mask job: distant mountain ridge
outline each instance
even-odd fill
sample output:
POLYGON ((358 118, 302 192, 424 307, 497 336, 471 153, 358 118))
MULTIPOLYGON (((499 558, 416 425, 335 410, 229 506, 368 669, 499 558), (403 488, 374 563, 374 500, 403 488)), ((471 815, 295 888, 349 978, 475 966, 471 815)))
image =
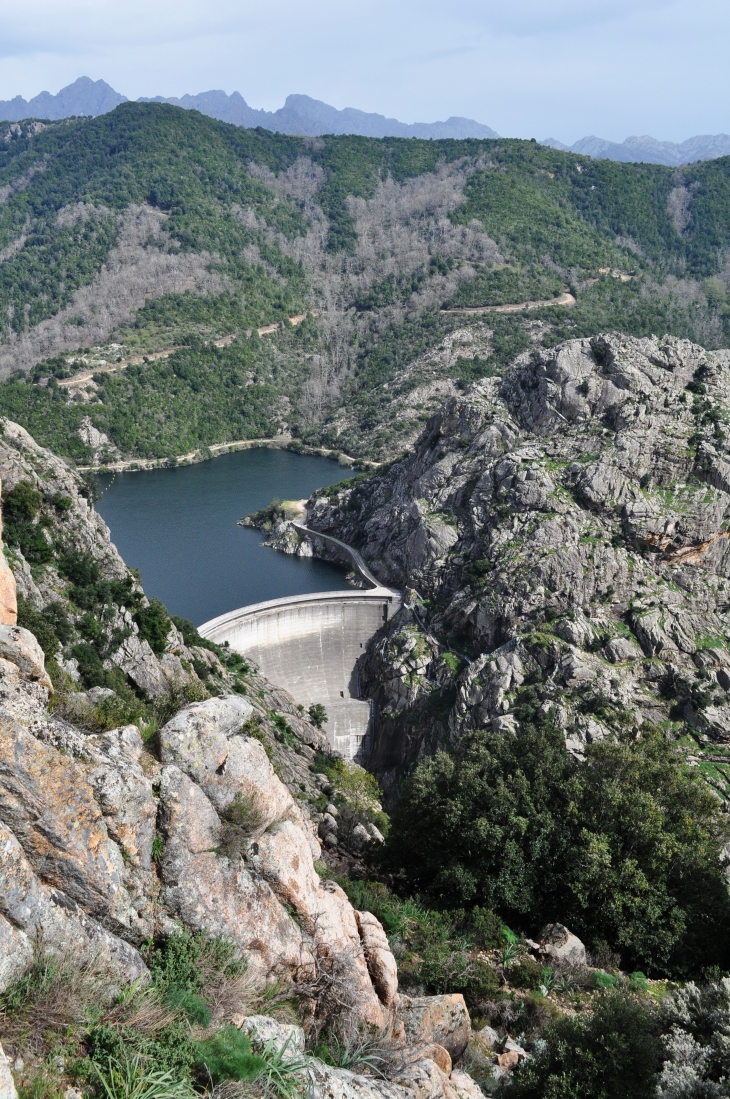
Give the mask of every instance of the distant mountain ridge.
MULTIPOLYGON (((219 89, 180 97, 141 98, 139 102, 164 102, 187 109, 194 109, 219 120, 245 127, 262 127, 274 131, 298 135, 353 134, 370 137, 394 136, 428 138, 495 138, 499 136, 494 130, 471 119, 452 117, 443 122, 407 124, 375 113, 368 113, 352 108, 338 109, 305 95, 289 95, 283 108, 273 112, 251 108, 237 91, 229 95, 219 89)), ((81 77, 54 96, 45 91, 28 101, 19 96, 7 101, 0 101, 0 120, 17 121, 32 117, 59 119, 73 115, 99 116, 128 100, 102 80, 94 81, 87 77, 81 77)))
POLYGON ((554 138, 546 138, 540 143, 560 150, 589 156, 596 159, 606 159, 625 162, 641 162, 675 166, 693 162, 713 159, 730 154, 730 134, 699 135, 678 143, 658 140, 648 135, 628 137, 623 143, 616 143, 594 136, 587 136, 568 146, 554 138))
POLYGON ((103 80, 93 81, 87 77, 80 77, 70 85, 60 90, 57 96, 45 91, 27 101, 19 95, 8 101, 0 101, 0 119, 12 122, 34 117, 56 120, 75 115, 88 115, 97 116, 112 110, 122 102, 126 102, 127 98, 114 90, 103 80))
POLYGON ((218 90, 177 98, 160 96, 141 100, 147 102, 163 102, 198 111, 223 121, 248 127, 262 126, 270 130, 292 134, 313 136, 353 134, 370 137, 384 137, 389 136, 431 138, 495 138, 499 136, 494 130, 473 120, 460 117, 452 117, 443 122, 406 124, 379 114, 366 112, 353 108, 338 109, 305 95, 294 94, 287 97, 284 107, 274 112, 250 108, 238 91, 229 96, 223 91, 218 90))
MULTIPOLYGON (((500 136, 492 128, 468 118, 453 116, 444 121, 408 124, 386 116, 353 108, 339 109, 303 94, 289 94, 283 107, 273 112, 252 108, 237 90, 230 95, 221 90, 210 90, 198 94, 179 97, 142 97, 137 101, 167 103, 242 127, 262 127, 271 131, 304 136, 344 135, 351 134, 368 137, 412 137, 432 139, 495 139, 500 136)), ((658 140, 650 136, 633 136, 620 143, 589 135, 569 146, 554 138, 546 138, 540 143, 563 151, 622 162, 643 162, 674 166, 730 155, 730 134, 698 135, 679 143, 658 140)), ((104 81, 81 77, 54 95, 45 91, 29 100, 17 96, 7 101, 0 101, 0 119, 13 122, 33 117, 57 120, 74 115, 99 116, 128 100, 104 81)))

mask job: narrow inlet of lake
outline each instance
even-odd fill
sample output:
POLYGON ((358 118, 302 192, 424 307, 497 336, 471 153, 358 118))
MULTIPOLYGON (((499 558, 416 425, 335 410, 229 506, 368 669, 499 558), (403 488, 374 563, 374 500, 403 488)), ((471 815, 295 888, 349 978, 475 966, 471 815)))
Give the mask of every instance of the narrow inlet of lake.
POLYGON ((202 463, 179 468, 117 473, 110 485, 108 476, 99 477, 100 488, 106 488, 95 507, 110 528, 112 539, 128 566, 139 569, 147 597, 158 597, 171 613, 193 620, 196 625, 244 605, 295 594, 348 588, 343 568, 326 562, 281 554, 263 546, 260 532, 236 526, 239 518, 268 504, 274 498, 299 499, 308 497, 313 490, 341 481, 348 473, 331 460, 273 449, 259 448, 224 455, 202 463))

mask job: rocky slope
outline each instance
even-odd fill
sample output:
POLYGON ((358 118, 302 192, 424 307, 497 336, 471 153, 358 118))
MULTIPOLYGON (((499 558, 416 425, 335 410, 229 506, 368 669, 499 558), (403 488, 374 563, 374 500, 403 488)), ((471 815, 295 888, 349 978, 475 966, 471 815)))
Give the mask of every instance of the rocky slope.
MULTIPOLYGON (((142 950, 183 930, 222 938, 246 964, 248 980, 260 990, 273 985, 289 991, 306 1029, 317 1032, 336 1017, 352 1028, 372 1028, 399 1050, 389 1083, 312 1062, 306 1070, 317 1082, 317 1094, 335 1097, 469 1099, 476 1085, 452 1066, 468 1042, 470 1024, 462 996, 399 1000, 396 965, 382 927, 371 913, 355 911, 341 888, 324 874, 314 810, 327 784, 314 765, 327 740, 290 699, 225 651, 196 644, 188 623, 181 630, 163 618, 162 652, 156 653, 142 633, 149 628, 150 605, 110 541, 108 529, 83 495, 79 477, 13 424, 5 421, 0 452, 13 573, 0 569, 0 993, 17 983, 45 952, 84 973, 101 964, 112 992, 151 979, 142 950), (47 653, 31 631, 15 622, 14 578, 18 589, 21 620, 37 622, 47 653), (95 672, 112 686, 88 686, 95 672), (92 646, 98 662, 85 659, 83 645, 92 646), (102 636, 90 633, 90 618, 100 623, 102 636)), ((281 1033, 281 1024, 237 1010, 231 1002, 219 1020, 268 1037, 281 1033)), ((30 1087, 38 1055, 13 1042, 7 1051, 19 1081, 30 1087)), ((298 1050, 305 1048, 302 1028, 283 1028, 298 1050)), ((10 1071, 0 1051, 0 1082, 10 1071)))
POLYGON ((634 339, 610 335, 566 342, 553 350, 526 356, 504 377, 477 382, 430 419, 410 456, 367 480, 309 501, 309 525, 356 545, 382 582, 409 589, 409 604, 374 641, 363 662, 362 678, 379 701, 381 715, 372 766, 390 779, 425 752, 475 726, 510 732, 539 708, 553 708, 573 752, 613 730, 652 722, 672 731, 723 797, 727 795, 723 746, 730 737, 729 571, 730 503, 730 352, 712 352, 678 339, 634 339))

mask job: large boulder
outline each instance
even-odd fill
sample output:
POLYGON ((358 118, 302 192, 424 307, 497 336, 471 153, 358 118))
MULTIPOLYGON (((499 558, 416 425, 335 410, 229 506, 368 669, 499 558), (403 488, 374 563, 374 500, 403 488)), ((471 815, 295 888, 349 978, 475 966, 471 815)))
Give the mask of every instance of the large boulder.
POLYGON ((409 1044, 419 1046, 433 1043, 445 1047, 453 1060, 457 1060, 463 1053, 469 1041, 471 1030, 471 1022, 464 998, 460 993, 437 996, 412 997, 401 996, 398 1005, 398 1016, 404 1024, 406 1039, 409 1044))
POLYGON ((23 678, 37 682, 42 686, 52 691, 52 685, 49 677, 45 669, 45 656, 35 636, 29 631, 15 625, 0 625, 0 658, 17 666, 23 678))
POLYGON ((156 828, 157 804, 151 785, 138 762, 142 749, 142 739, 136 726, 124 726, 92 739, 98 746, 102 758, 89 772, 89 780, 104 818, 109 834, 121 848, 127 861, 145 871, 151 870, 152 848, 156 828))
POLYGON ((1 1046, 0 1047, 0 1099, 18 1099, 17 1092, 12 1075, 9 1062, 1 1046))
POLYGON ((163 770, 160 787, 160 827, 166 841, 161 869, 163 886, 160 898, 165 907, 188 928, 224 937, 236 944, 240 954, 246 956, 251 972, 259 979, 296 974, 311 963, 311 955, 300 927, 278 901, 270 886, 240 859, 234 862, 216 853, 220 838, 221 822, 213 806, 202 790, 176 766, 166 766, 163 770))
POLYGON ((340 987, 339 998, 367 1023, 378 1028, 384 1028, 388 1018, 371 979, 354 911, 344 891, 333 881, 322 882, 314 869, 312 856, 305 831, 297 821, 285 819, 271 826, 251 844, 251 860, 285 906, 297 912, 302 926, 313 941, 315 956, 319 965, 325 965, 330 972, 330 978, 340 987))
POLYGON ((150 698, 160 697, 169 693, 170 687, 159 662, 147 641, 132 632, 109 658, 111 664, 117 666, 132 680, 134 684, 150 698))
POLYGON ((160 730, 159 738, 162 763, 177 765, 201 788, 219 813, 226 811, 236 797, 246 798, 262 829, 291 811, 294 803, 287 789, 274 773, 263 746, 258 740, 242 733, 242 728, 253 712, 249 702, 237 695, 230 695, 193 704, 178 713, 160 730))
POLYGON ((231 1022, 249 1036, 255 1046, 262 1047, 270 1043, 277 1052, 283 1052, 287 1058, 295 1058, 305 1053, 305 1034, 303 1028, 295 1024, 281 1022, 269 1016, 259 1015, 245 1017, 236 1015, 231 1022))
MULTIPOLYGON (((312 1066, 313 1076, 313 1093, 319 1099, 414 1099, 414 1091, 397 1083, 391 1082, 369 1076, 363 1076, 344 1069, 337 1068, 315 1061, 312 1066)), ((419 1099, 431 1099, 428 1097, 419 1095, 419 1099)))
POLYGON ((584 944, 579 939, 560 923, 547 924, 540 934, 540 952, 557 964, 576 966, 586 966, 586 950, 584 944))
POLYGON ((375 943, 375 928, 368 925, 376 985, 353 908, 343 891, 333 882, 322 882, 313 867, 320 850, 297 804, 274 771, 262 744, 242 730, 253 710, 246 700, 233 695, 194 704, 181 711, 160 730, 161 755, 165 765, 160 789, 161 825, 167 840, 162 868, 164 903, 189 926, 205 927, 231 939, 255 959, 251 965, 261 973, 274 972, 296 980, 326 964, 355 1014, 373 1027, 385 1027, 395 995, 395 964, 384 935, 375 943), (235 846, 220 843, 235 819, 241 821, 235 846))
POLYGON ((459 1070, 453 1070, 450 1077, 450 1083, 456 1094, 459 1099, 483 1099, 484 1094, 481 1089, 471 1076, 464 1072, 459 1070))
MULTIPOLYGON (((435 1058, 431 1054, 435 1047, 431 1046, 414 1059, 408 1059, 404 1067, 395 1079, 396 1083, 406 1088, 415 1099, 457 1099, 457 1093, 450 1080, 450 1064, 446 1071, 437 1062, 442 1059, 437 1052, 435 1058)), ((448 1053, 441 1048, 441 1054, 448 1058, 448 1053)))

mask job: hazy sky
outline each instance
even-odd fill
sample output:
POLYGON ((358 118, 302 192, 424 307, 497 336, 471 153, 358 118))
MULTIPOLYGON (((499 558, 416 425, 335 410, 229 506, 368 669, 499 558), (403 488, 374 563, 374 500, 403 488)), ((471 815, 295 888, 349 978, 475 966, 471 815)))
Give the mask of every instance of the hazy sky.
POLYGON ((127 96, 193 93, 211 88, 240 91, 250 105, 275 110, 290 92, 305 93, 339 107, 354 106, 411 122, 465 115, 486 123, 505 136, 556 137, 568 143, 589 133, 620 141, 632 133, 679 141, 694 134, 730 131, 730 67, 726 61, 730 35, 729 0, 376 0, 93 0, 0 0, 0 98, 57 90, 80 75, 104 79, 127 96))

